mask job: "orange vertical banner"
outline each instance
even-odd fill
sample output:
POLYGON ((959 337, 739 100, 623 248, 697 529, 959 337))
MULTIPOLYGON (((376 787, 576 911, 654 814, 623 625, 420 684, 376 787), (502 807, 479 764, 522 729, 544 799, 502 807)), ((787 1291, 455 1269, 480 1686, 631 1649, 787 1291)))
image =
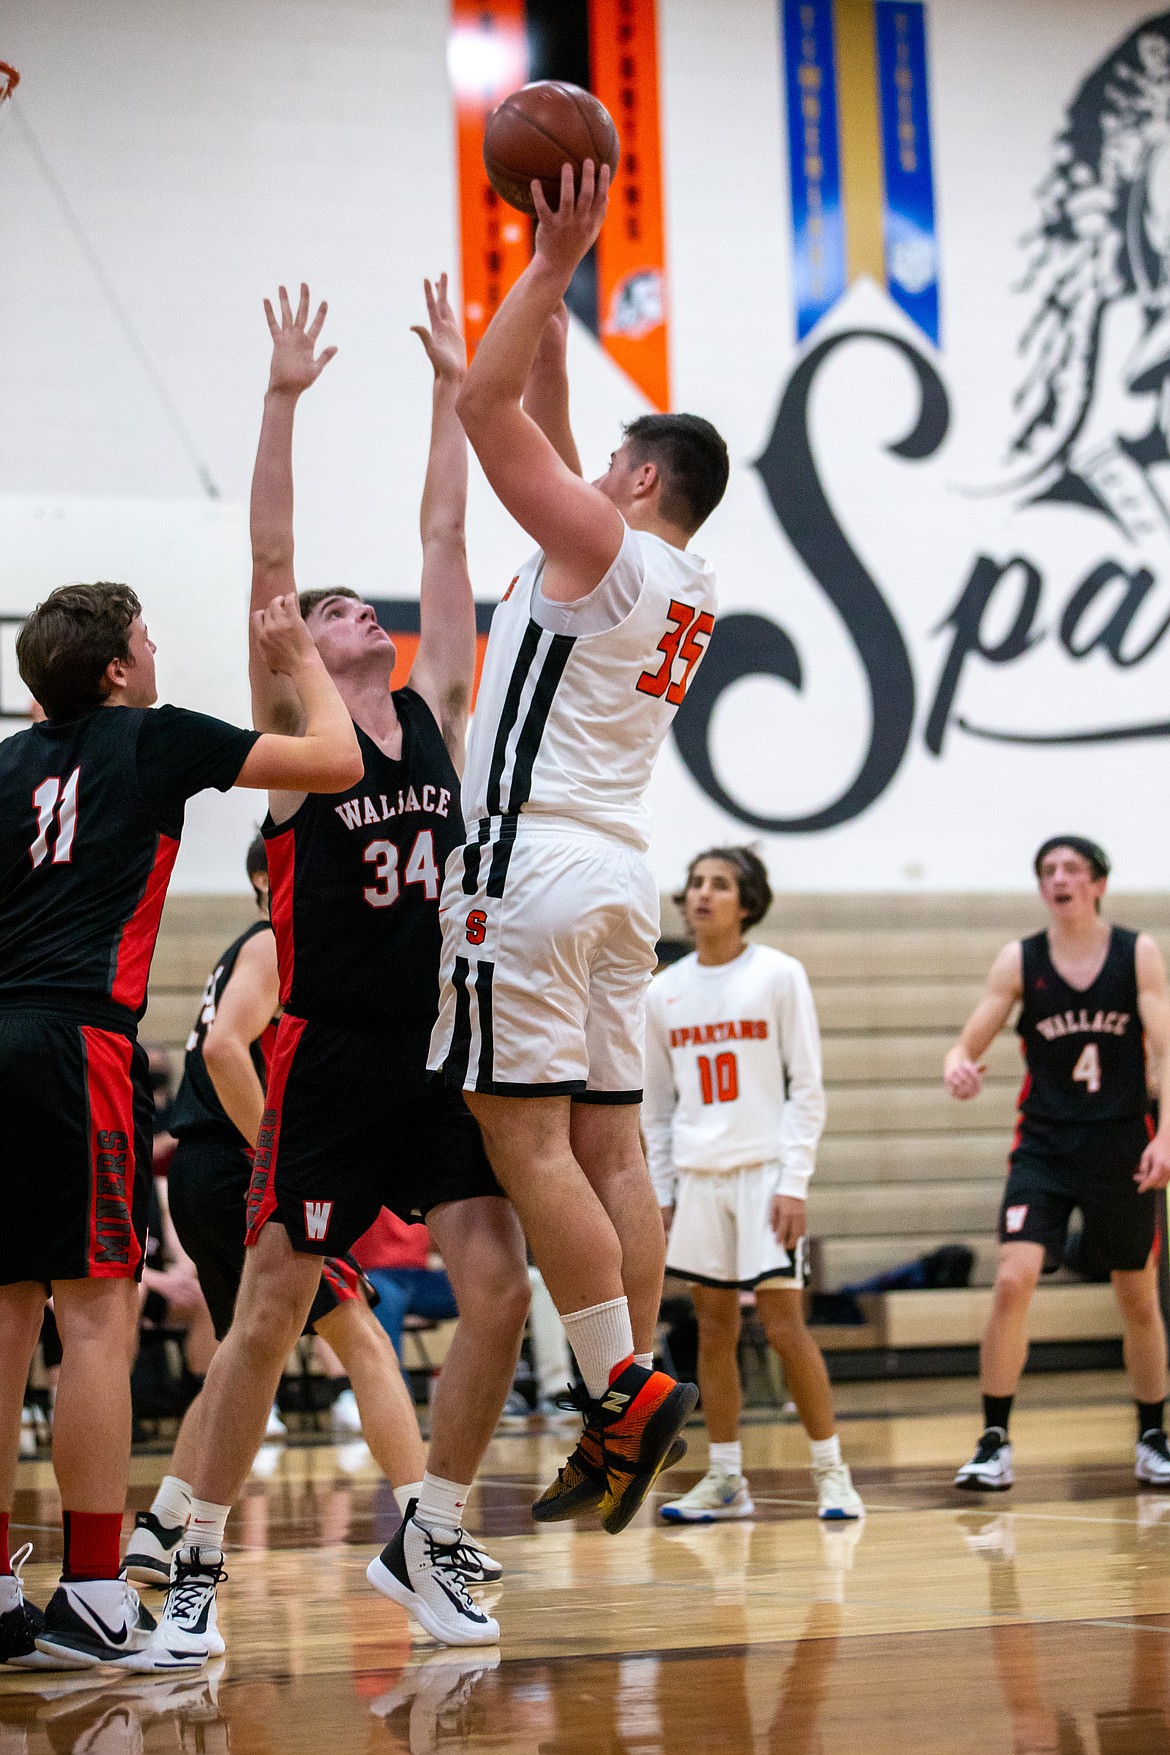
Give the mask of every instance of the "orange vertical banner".
POLYGON ((659 81, 655 0, 589 0, 591 77, 592 91, 613 116, 621 142, 621 161, 611 195, 609 216, 597 244, 599 333, 603 347, 660 412, 670 407, 668 307, 658 85, 659 81))
POLYGON ((531 253, 531 225, 527 218, 502 202, 490 185, 483 165, 482 148, 485 121, 502 99, 527 81, 529 64, 525 0, 452 0, 451 27, 448 48, 449 71, 455 98, 461 240, 463 318, 469 353, 473 352, 497 307, 529 261, 531 253))

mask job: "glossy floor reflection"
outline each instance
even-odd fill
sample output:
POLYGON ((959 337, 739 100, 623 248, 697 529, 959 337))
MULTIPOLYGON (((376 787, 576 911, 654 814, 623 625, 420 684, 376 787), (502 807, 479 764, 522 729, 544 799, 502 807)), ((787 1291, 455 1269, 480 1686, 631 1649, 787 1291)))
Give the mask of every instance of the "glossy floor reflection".
MULTIPOLYGON (((785 1755, 957 1754, 1150 1755, 1170 1752, 1170 1497, 1135 1492, 1129 1407, 1116 1379, 1050 1381, 1032 1395, 1015 1434, 1021 1476, 1011 1496, 972 1502, 948 1489, 948 1473, 970 1438, 969 1387, 852 1391, 843 1437, 871 1511, 865 1525, 824 1530, 812 1516, 802 1437, 788 1422, 754 1425, 747 1441, 760 1517, 751 1524, 665 1529, 647 1512, 621 1540, 567 1525, 534 1531, 526 1512, 534 1488, 565 1449, 563 1438, 522 1433, 497 1440, 472 1518, 508 1571, 490 1599, 505 1631, 499 1652, 448 1653, 413 1635, 402 1611, 369 1591, 363 1567, 395 1515, 362 1447, 293 1447, 265 1458, 235 1521, 222 1611, 229 1656, 198 1676, 165 1680, 0 1674, 0 1755, 148 1755, 159 1750, 241 1755, 459 1750, 542 1755, 677 1755, 691 1751, 785 1751, 785 1755)), ((53 1579, 53 1501, 42 1464, 23 1467, 17 1518, 37 1545, 30 1595, 43 1602, 53 1579)), ((164 1458, 136 1460, 135 1499, 145 1504, 164 1458)), ((698 1431, 691 1456, 669 1483, 684 1488, 706 1460, 698 1431)))

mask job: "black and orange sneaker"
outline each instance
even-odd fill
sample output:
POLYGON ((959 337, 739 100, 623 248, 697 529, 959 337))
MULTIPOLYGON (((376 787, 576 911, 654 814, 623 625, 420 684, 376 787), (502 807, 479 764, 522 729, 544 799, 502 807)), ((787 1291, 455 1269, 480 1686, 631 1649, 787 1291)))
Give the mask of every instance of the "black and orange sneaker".
POLYGON ((599 1427, 607 1481, 600 1505, 601 1523, 609 1534, 619 1534, 634 1517, 661 1471, 669 1464, 674 1443, 698 1401, 697 1385, 677 1382, 665 1373, 638 1366, 632 1359, 617 1366, 605 1393, 589 1412, 599 1427))
MULTIPOLYGON (((547 1522, 572 1519, 596 1510, 601 1504, 607 1491, 607 1476, 600 1429, 593 1416, 596 1406, 581 1389, 571 1387, 559 1405, 576 1407, 582 1412, 585 1422, 579 1442, 559 1471, 556 1478, 532 1506, 534 1521, 547 1522)), ((676 1436, 661 1467, 665 1469, 676 1465, 687 1454, 686 1442, 676 1436)))

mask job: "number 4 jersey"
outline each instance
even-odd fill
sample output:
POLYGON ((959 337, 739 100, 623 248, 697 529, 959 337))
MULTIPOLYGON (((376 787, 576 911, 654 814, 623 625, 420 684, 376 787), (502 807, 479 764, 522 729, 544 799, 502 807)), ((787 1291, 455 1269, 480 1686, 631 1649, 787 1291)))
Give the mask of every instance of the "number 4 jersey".
POLYGON ((1074 1123, 1142 1118, 1148 1111, 1144 1036, 1139 1012, 1136 964, 1137 932, 1114 926, 1102 968, 1090 988, 1072 988, 1056 970, 1050 955, 1046 930, 1022 940, 1023 1005, 1016 1025, 1027 1067, 1019 1108, 1025 1120, 1074 1123))
POLYGON ((401 757, 393 761, 357 726, 364 767, 363 779, 342 795, 309 795, 292 817, 277 825, 269 815, 263 827, 272 890, 271 917, 277 940, 283 1007, 297 1017, 429 1031, 437 1011, 440 946, 438 903, 445 860, 463 840, 458 778, 434 716, 417 692, 403 688, 392 695, 402 729, 401 757))

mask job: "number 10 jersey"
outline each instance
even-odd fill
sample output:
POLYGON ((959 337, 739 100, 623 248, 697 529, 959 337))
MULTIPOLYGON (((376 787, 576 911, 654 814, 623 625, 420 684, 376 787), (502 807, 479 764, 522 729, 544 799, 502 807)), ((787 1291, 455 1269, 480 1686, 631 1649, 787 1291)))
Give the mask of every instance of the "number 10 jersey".
POLYGON ((1071 987, 1057 971, 1050 956, 1047 931, 1022 939, 1023 1005, 1016 1025, 1028 1068, 1020 1098, 1020 1110, 1025 1120, 1073 1123, 1138 1119, 1150 1109, 1147 1091, 1144 1035, 1139 1013, 1136 965, 1137 933, 1114 925, 1104 963, 1092 985, 1082 990, 1071 987))

